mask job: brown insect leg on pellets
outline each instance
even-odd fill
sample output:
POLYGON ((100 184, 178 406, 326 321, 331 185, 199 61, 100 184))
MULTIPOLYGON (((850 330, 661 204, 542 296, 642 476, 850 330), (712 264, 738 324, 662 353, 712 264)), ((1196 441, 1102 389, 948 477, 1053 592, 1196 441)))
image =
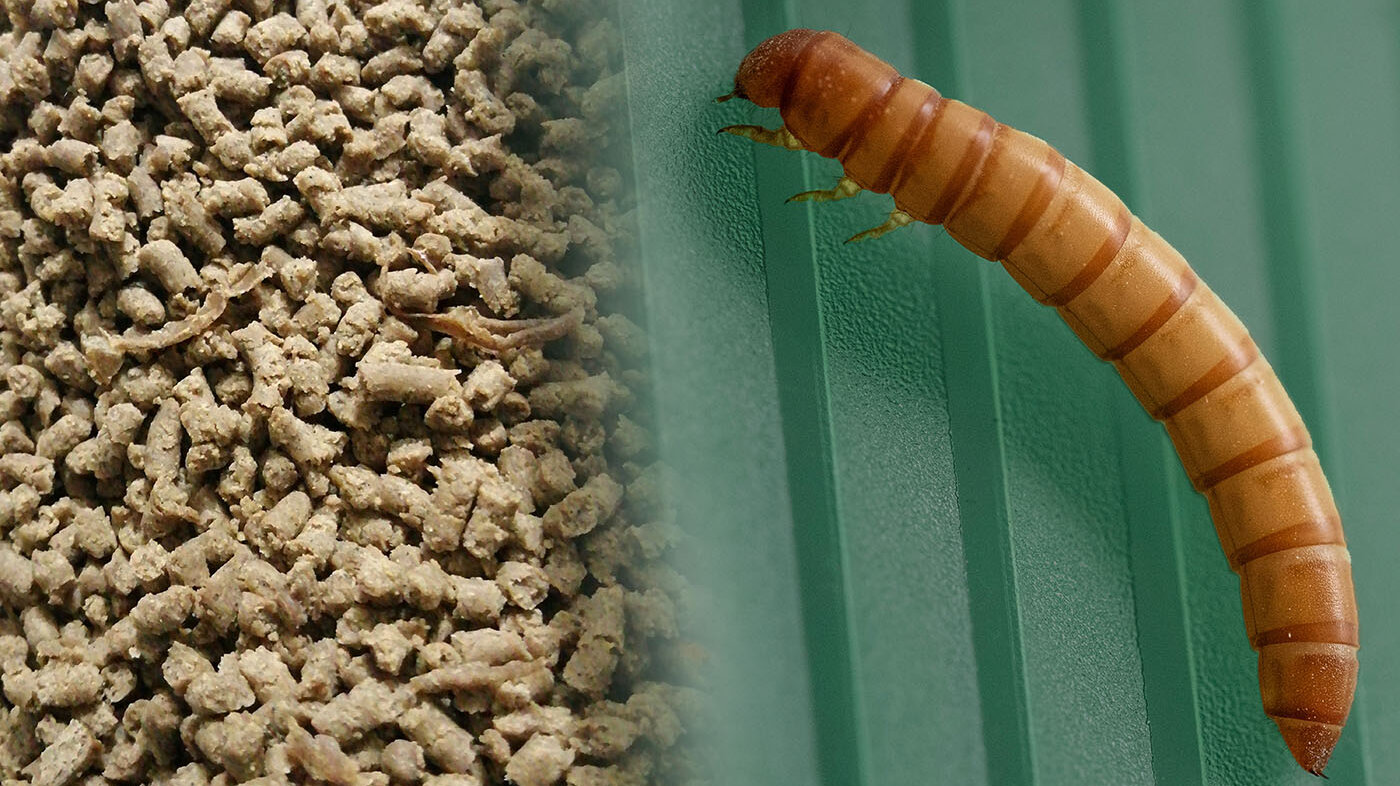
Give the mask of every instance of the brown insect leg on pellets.
POLYGON ((477 347, 496 352, 552 341, 570 334, 582 324, 584 314, 580 308, 556 317, 512 320, 505 320, 485 317, 473 306, 456 307, 446 313, 436 314, 402 313, 396 315, 433 330, 465 341, 477 347))
MULTIPOLYGON (((433 330, 465 341, 479 348, 496 352, 557 340, 571 333, 581 325, 585 316, 582 309, 574 309, 562 315, 546 318, 507 320, 484 317, 475 306, 463 306, 442 314, 409 313, 395 312, 396 316, 409 320, 433 330)), ((431 272, 437 272, 438 266, 419 248, 408 249, 411 256, 431 272)))
POLYGON ((247 269, 238 279, 210 292, 205 301, 196 312, 183 320, 169 323, 157 330, 143 333, 131 331, 108 339, 113 349, 119 352, 165 349, 195 337, 213 325, 223 313, 231 299, 251 291, 268 273, 264 268, 254 266, 247 269))
POLYGON ((798 197, 830 200, 860 189, 893 195, 896 207, 887 222, 852 239, 869 239, 916 220, 946 226, 948 233, 977 255, 1000 262, 1026 291, 1058 312, 1097 356, 1112 363, 1148 413, 1164 423, 1195 487, 1207 497, 1225 555, 1241 579, 1246 632, 1259 657, 1259 681, 1265 712, 1275 721, 1297 763, 1310 773, 1321 776, 1348 716, 1356 688, 1358 628, 1350 561, 1335 504, 1304 425, 1276 376, 1239 320, 1196 275, 1178 252, 1138 220, 1111 191, 1045 143, 900 73, 837 33, 798 29, 771 37, 743 59, 731 95, 781 110, 783 127, 731 126, 722 131, 785 148, 799 147, 841 161, 846 175, 836 189, 798 197))

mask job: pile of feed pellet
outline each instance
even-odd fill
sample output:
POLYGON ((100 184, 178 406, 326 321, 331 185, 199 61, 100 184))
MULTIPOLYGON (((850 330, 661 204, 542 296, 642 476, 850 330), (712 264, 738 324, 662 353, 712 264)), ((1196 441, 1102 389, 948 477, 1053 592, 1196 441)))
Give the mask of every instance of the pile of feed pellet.
POLYGON ((606 163, 625 124, 618 34, 599 0, 0 0, 0 744, 0 781, 25 784, 405 784, 541 786, 678 782, 690 692, 668 681, 683 582, 664 561, 676 538, 661 505, 645 408, 642 333, 623 312, 639 283, 624 259, 632 242, 626 178, 606 163))

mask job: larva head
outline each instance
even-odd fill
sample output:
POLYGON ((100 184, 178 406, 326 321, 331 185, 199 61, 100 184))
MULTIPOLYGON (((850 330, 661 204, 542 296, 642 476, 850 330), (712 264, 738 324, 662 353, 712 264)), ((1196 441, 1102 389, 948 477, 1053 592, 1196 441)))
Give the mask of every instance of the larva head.
POLYGON ((779 107, 783 91, 797 62, 797 56, 810 41, 821 32, 808 29, 794 29, 769 38, 758 45, 743 59, 736 74, 734 96, 744 98, 762 107, 779 107))

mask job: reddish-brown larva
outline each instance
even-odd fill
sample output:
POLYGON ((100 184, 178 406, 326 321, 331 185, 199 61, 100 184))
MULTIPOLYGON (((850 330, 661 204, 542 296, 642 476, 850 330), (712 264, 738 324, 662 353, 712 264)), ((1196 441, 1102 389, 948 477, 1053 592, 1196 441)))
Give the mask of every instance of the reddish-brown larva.
POLYGON ((914 220, 946 225, 948 233, 979 256, 998 261, 1038 301, 1054 307, 1090 349, 1113 365, 1151 416, 1163 422, 1193 483, 1207 497, 1225 555, 1240 577, 1246 632, 1258 655, 1262 702, 1301 767, 1320 776, 1346 722, 1356 686, 1358 625, 1349 558, 1338 513, 1305 427, 1274 372, 1238 319, 1199 278, 1175 249, 1138 220, 1111 191, 1044 142, 909 78, 836 33, 798 29, 770 38, 752 51, 739 66, 733 96, 780 109, 785 125, 775 130, 740 125, 726 130, 754 140, 840 159, 846 175, 834 189, 801 194, 799 198, 831 201, 867 190, 893 195, 897 208, 885 224, 856 237, 873 237, 914 220))

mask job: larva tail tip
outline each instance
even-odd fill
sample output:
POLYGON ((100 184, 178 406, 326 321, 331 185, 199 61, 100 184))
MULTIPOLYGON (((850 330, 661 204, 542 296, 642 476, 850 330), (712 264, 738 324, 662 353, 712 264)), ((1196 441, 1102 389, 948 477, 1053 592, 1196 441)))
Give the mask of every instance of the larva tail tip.
POLYGON ((1341 726, 1320 722, 1280 717, 1274 717, 1287 746, 1298 764, 1306 771, 1318 777, 1326 778, 1323 772, 1328 762, 1342 730, 1341 726))
POLYGON ((739 90, 736 88, 729 93, 719 96, 714 99, 715 103, 723 103, 740 96, 739 90))

